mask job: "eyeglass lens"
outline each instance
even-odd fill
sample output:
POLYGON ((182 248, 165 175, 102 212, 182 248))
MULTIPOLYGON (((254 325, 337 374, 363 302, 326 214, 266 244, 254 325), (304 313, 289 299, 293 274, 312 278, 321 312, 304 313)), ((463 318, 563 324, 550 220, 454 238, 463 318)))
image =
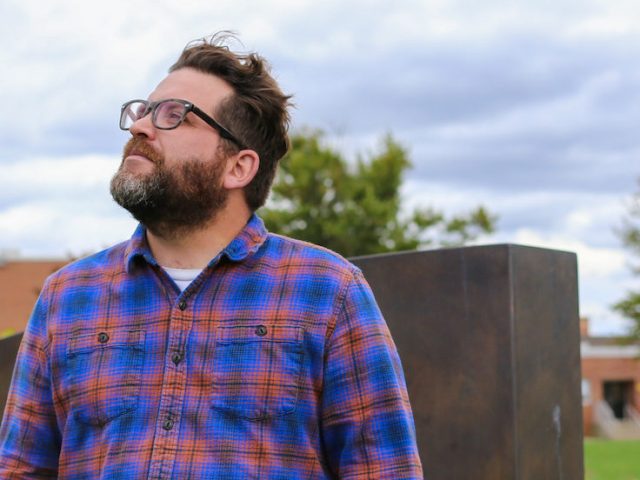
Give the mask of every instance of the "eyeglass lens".
MULTIPOLYGON (((167 100, 151 105, 152 115, 152 122, 157 128, 164 129, 168 129, 175 128, 184 118, 187 112, 187 107, 182 103, 170 100, 167 100)), ((128 104, 122 111, 120 122, 122 128, 128 130, 135 122, 149 113, 149 104, 141 101, 136 101, 128 104)))

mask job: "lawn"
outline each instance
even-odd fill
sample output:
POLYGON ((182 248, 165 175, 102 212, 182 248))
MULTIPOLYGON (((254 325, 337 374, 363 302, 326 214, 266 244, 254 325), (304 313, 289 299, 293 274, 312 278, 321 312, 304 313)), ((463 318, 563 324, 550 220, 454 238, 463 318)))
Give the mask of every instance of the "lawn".
POLYGON ((587 439, 584 444, 585 448, 584 452, 585 460, 585 480, 640 480, 640 441, 615 441, 595 439, 587 439))

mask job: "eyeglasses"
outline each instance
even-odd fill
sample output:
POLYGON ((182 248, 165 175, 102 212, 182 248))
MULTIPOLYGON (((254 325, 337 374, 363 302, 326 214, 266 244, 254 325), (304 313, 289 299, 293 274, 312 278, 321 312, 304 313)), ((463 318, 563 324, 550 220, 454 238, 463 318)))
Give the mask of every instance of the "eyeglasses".
POLYGON ((202 119, 208 124, 219 132, 220 136, 233 142, 241 148, 244 148, 243 144, 231 133, 210 116, 190 102, 179 99, 166 99, 155 102, 151 102, 144 100, 137 99, 129 101, 122 105, 119 125, 122 130, 129 130, 136 121, 151 113, 152 124, 157 128, 163 130, 169 130, 177 128, 183 121, 188 113, 192 112, 202 119))

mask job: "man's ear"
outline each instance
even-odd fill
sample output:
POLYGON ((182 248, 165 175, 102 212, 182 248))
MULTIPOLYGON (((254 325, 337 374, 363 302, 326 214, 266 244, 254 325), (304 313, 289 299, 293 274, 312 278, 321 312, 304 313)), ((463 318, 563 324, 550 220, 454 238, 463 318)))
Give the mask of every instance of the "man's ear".
POLYGON ((250 183, 255 176, 258 170, 260 161, 258 154, 254 151, 249 149, 245 149, 232 156, 227 159, 226 172, 224 177, 223 186, 227 189, 239 189, 243 188, 250 183))

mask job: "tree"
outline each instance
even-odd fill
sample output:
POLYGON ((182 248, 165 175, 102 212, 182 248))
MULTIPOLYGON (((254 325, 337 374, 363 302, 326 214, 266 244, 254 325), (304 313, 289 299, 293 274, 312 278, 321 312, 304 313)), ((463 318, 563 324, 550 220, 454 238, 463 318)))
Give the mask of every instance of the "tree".
POLYGON ((272 197, 268 206, 261 214, 270 230, 327 247, 346 256, 352 256, 414 249, 427 246, 457 246, 476 238, 481 233, 491 233, 496 219, 481 206, 467 214, 446 218, 442 212, 430 207, 416 209, 405 214, 401 210, 400 189, 404 172, 411 166, 406 150, 388 134, 383 139, 381 149, 367 158, 359 157, 354 165, 350 165, 341 153, 322 143, 323 137, 320 131, 292 136, 292 149, 283 160, 272 190, 272 197))
MULTIPOLYGON (((640 256, 640 192, 636 192, 632 198, 627 217, 623 221, 622 227, 618 232, 623 243, 631 252, 635 256, 640 256)), ((640 340, 640 292, 628 291, 623 299, 613 306, 614 309, 632 321, 632 325, 629 332, 630 339, 635 339, 640 340)), ((632 270, 635 275, 640 274, 640 264, 632 265, 632 270)))

